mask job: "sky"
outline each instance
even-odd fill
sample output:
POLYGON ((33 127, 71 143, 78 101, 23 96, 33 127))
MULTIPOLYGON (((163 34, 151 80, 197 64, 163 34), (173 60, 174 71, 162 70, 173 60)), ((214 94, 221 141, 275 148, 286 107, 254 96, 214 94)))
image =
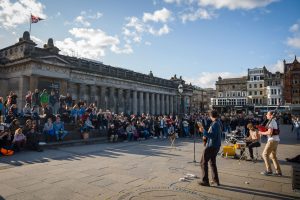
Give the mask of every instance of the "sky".
POLYGON ((55 45, 61 50, 60 54, 90 59, 102 62, 107 65, 128 69, 146 74, 152 71, 155 76, 168 79, 175 75, 180 76, 188 83, 204 88, 213 87, 219 75, 223 78, 239 77, 247 75, 247 69, 266 66, 272 72, 283 70, 283 61, 292 62, 295 56, 300 57, 300 1, 296 0, 84 0, 0 0, 0 49, 15 44, 25 31, 29 30, 30 25, 29 20, 31 14, 45 19, 31 25, 31 38, 40 47, 47 43, 48 38, 53 38, 55 45))

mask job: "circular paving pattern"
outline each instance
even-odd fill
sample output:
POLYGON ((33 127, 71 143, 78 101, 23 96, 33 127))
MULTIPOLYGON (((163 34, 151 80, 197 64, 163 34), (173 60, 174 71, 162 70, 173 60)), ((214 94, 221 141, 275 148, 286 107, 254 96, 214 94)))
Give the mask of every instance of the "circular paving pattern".
POLYGON ((135 191, 126 193, 122 195, 117 199, 122 200, 141 200, 139 199, 148 200, 156 199, 163 200, 192 200, 212 200, 213 198, 205 196, 199 192, 190 190, 185 188, 176 187, 172 186, 174 187, 160 187, 142 188, 135 191))

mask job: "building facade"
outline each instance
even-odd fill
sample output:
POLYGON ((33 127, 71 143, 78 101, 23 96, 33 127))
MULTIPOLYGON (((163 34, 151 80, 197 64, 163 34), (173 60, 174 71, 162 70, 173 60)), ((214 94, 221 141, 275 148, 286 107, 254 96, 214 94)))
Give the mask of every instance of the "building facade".
POLYGON ((283 73, 278 72, 274 73, 268 72, 265 77, 265 80, 264 80, 266 88, 267 102, 267 106, 272 106, 281 105, 283 102, 284 104, 283 93, 283 73))
POLYGON ((245 77, 237 78, 231 78, 223 79, 219 77, 217 82, 216 83, 216 93, 217 97, 212 99, 213 108, 216 109, 220 110, 222 112, 230 112, 234 111, 245 110, 246 109, 247 97, 247 76, 243 76, 245 77))
POLYGON ((193 86, 193 95, 191 99, 192 99, 191 106, 193 112, 204 112, 208 110, 209 108, 209 103, 207 95, 207 91, 205 89, 195 86, 193 86))
POLYGON ((283 94, 285 105, 289 107, 289 109, 293 112, 300 113, 300 64, 295 56, 294 62, 288 63, 284 60, 283 62, 284 66, 284 78, 283 83, 284 87, 283 94))
POLYGON ((291 63, 286 63, 285 59, 283 62, 284 66, 284 93, 283 91, 285 103, 290 104, 300 104, 300 64, 295 55, 295 58, 293 62, 291 63))
POLYGON ((9 91, 15 91, 18 97, 18 105, 19 109, 23 107, 25 103, 25 96, 28 91, 34 91, 36 88, 40 90, 47 89, 49 93, 52 90, 64 95, 68 93, 72 96, 75 101, 83 100, 89 103, 94 102, 100 108, 104 110, 108 109, 113 112, 118 113, 123 112, 129 114, 140 114, 144 113, 155 114, 165 114, 185 112, 189 112, 193 90, 191 86, 186 84, 181 78, 173 77, 169 80, 153 76, 153 73, 145 74, 135 72, 131 70, 106 65, 100 62, 62 55, 59 54, 59 49, 53 45, 53 39, 49 39, 47 44, 42 48, 36 47, 36 45, 30 38, 29 32, 24 32, 23 37, 15 44, 0 50, 0 96, 4 96, 8 95, 9 91), (179 95, 178 88, 179 83, 183 85, 183 93, 179 95))
POLYGON ((266 105, 267 99, 267 97, 265 87, 265 83, 264 79, 267 72, 268 72, 265 66, 261 68, 257 68, 249 69, 248 70, 247 91, 248 93, 247 103, 250 105, 258 105, 263 106, 261 105, 266 105))

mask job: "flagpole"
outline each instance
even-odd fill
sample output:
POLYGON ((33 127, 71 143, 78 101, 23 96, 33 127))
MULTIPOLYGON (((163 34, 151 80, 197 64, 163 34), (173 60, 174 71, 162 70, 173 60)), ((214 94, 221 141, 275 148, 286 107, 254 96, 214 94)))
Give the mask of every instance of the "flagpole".
POLYGON ((30 25, 29 34, 31 34, 31 18, 32 14, 30 12, 30 21, 29 19, 30 25))

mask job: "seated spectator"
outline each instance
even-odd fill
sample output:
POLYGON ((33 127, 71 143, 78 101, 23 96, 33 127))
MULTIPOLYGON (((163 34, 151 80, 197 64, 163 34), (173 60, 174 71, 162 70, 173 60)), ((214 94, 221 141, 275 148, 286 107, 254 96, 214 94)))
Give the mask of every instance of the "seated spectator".
POLYGON ((72 107, 73 99, 72 101, 72 97, 68 92, 65 99, 65 103, 66 103, 68 107, 72 107))
POLYGON ((126 132, 128 141, 132 141, 133 140, 133 136, 136 131, 135 127, 134 126, 134 122, 131 122, 131 124, 130 122, 126 128, 126 132))
POLYGON ((117 129, 116 129, 114 124, 111 124, 108 130, 108 137, 111 143, 112 142, 117 142, 118 136, 118 134, 117 129))
POLYGON ((40 146, 39 143, 39 135, 38 131, 37 124, 35 121, 27 120, 26 123, 23 133, 26 137, 26 145, 28 149, 40 152, 43 151, 40 146))
POLYGON ((0 124, 0 148, 9 146, 11 145, 10 143, 11 139, 11 135, 8 125, 4 124, 0 124))
POLYGON ((39 107, 35 105, 35 106, 32 107, 31 116, 32 114, 32 120, 35 121, 38 126, 40 123, 39 109, 38 111, 39 107))
POLYGON ((13 141, 12 142, 12 146, 14 151, 19 152, 21 149, 25 147, 26 141, 26 137, 23 133, 21 128, 18 128, 15 132, 13 141))
POLYGON ((23 115, 25 122, 27 119, 31 119, 32 115, 31 111, 31 107, 29 103, 26 103, 23 109, 23 115))
POLYGON ((99 127, 98 122, 96 108, 93 108, 91 113, 90 113, 89 117, 93 126, 96 128, 98 128, 99 127))
POLYGON ((58 116, 57 115, 56 120, 53 125, 55 134, 56 136, 57 141, 62 141, 63 139, 68 133, 64 128, 64 124, 61 120, 60 116, 58 116))
POLYGON ((46 142, 50 141, 49 140, 49 138, 56 136, 55 135, 54 127, 52 122, 52 118, 48 118, 47 122, 45 124, 43 129, 43 133, 45 136, 46 142))
POLYGON ((13 114, 16 119, 19 115, 18 108, 17 109, 17 104, 12 104, 12 107, 11 105, 10 109, 13 113, 13 114))
POLYGON ((10 125, 9 129, 12 137, 11 140, 12 141, 13 140, 13 136, 14 136, 16 130, 20 128, 20 123, 18 119, 14 119, 10 125))
POLYGON ((63 104, 59 109, 58 113, 59 113, 60 116, 62 121, 66 123, 70 122, 70 116, 67 105, 65 104, 63 104))
POLYGON ((80 131, 81 133, 85 132, 89 132, 91 128, 92 129, 96 128, 93 126, 91 121, 89 117, 87 118, 86 119, 83 124, 81 128, 80 127, 80 131))
POLYGON ((125 130, 124 127, 125 126, 120 126, 118 129, 118 138, 119 138, 123 141, 127 139, 127 135, 125 130))
POLYGON ((77 104, 75 104, 71 110, 71 114, 70 112, 71 117, 71 121, 75 124, 77 124, 77 122, 79 115, 79 108, 77 104))
POLYGON ((53 115, 53 111, 51 107, 49 107, 51 106, 47 104, 43 109, 44 111, 43 110, 45 120, 46 119, 51 118, 52 119, 56 117, 53 115))
POLYGON ((12 111, 10 110, 9 109, 8 114, 6 117, 4 122, 8 124, 10 124, 15 118, 15 117, 12 111))

